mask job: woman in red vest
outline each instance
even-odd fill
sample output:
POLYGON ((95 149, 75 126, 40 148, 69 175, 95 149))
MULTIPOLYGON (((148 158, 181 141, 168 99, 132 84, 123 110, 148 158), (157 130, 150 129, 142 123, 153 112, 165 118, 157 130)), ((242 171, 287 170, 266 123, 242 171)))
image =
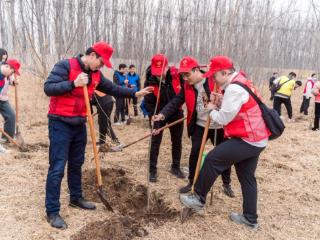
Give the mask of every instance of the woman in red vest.
POLYGON ((64 175, 65 165, 68 165, 68 186, 70 194, 70 206, 88 210, 95 210, 95 205, 85 200, 82 193, 81 176, 81 168, 85 159, 85 150, 87 141, 86 124, 86 108, 83 90, 83 86, 87 85, 89 96, 91 100, 95 89, 109 95, 119 97, 141 97, 152 92, 152 87, 147 88, 137 92, 133 89, 125 88, 116 85, 104 77, 100 70, 104 65, 110 68, 112 67, 110 60, 114 49, 108 44, 104 42, 98 42, 88 48, 85 54, 69 59, 59 61, 50 73, 44 85, 44 90, 46 94, 50 99, 48 115, 50 148, 49 149, 49 166, 46 185, 46 196, 45 203, 48 223, 53 227, 66 229, 67 225, 63 219, 59 214, 60 208, 60 196, 61 182, 64 175))
MULTIPOLYGON (((165 55, 161 54, 157 54, 152 57, 151 66, 147 69, 145 86, 152 86, 154 89, 153 94, 150 94, 144 97, 144 102, 150 118, 155 112, 157 113, 173 98, 180 92, 180 81, 177 69, 173 66, 168 69, 168 61, 165 55)), ((182 148, 183 122, 169 127, 172 145, 172 163, 170 172, 175 176, 179 178, 185 178, 185 177, 180 168, 180 164, 182 148)), ((149 178, 150 182, 157 182, 157 162, 163 134, 162 132, 157 135, 152 136, 150 160, 149 178)), ((170 123, 179 119, 183 118, 183 112, 181 107, 174 112, 172 116, 164 121, 155 123, 154 129, 162 127, 167 123, 170 123)))
MULTIPOLYGON (((167 104, 153 120, 157 121, 168 118, 185 103, 187 108, 187 122, 188 136, 191 137, 192 146, 189 158, 189 183, 178 191, 181 193, 186 193, 191 191, 193 182, 202 139, 207 119, 208 113, 205 106, 210 98, 210 94, 214 91, 214 81, 211 79, 207 79, 202 76, 203 72, 200 70, 200 66, 197 61, 197 60, 189 56, 185 56, 180 62, 179 72, 184 81, 184 83, 180 92, 168 105, 167 104)), ((214 144, 215 132, 217 133, 217 145, 224 141, 224 134, 222 126, 212 122, 209 127, 208 138, 214 144)), ((227 168, 222 174, 223 188, 226 195, 230 197, 235 197, 230 184, 231 180, 230 176, 231 172, 231 168, 227 168)))
POLYGON ((300 113, 303 113, 306 117, 308 114, 308 109, 310 104, 310 100, 312 96, 312 90, 316 81, 317 81, 317 76, 314 72, 311 76, 311 78, 308 78, 304 88, 303 95, 303 100, 300 109, 300 113))
POLYGON ((233 83, 239 82, 249 87, 255 92, 255 90, 249 81, 242 74, 236 73, 232 62, 228 57, 218 56, 211 59, 210 69, 205 75, 205 77, 213 77, 224 93, 221 105, 218 103, 221 101, 215 101, 216 95, 212 96, 213 103, 208 104, 208 109, 212 109, 210 116, 213 122, 219 123, 224 126, 225 136, 229 139, 220 144, 208 153, 198 178, 195 184, 194 193, 179 196, 182 204, 197 211, 202 210, 205 204, 207 195, 218 176, 224 171, 234 165, 235 165, 237 175, 241 185, 243 200, 243 213, 231 213, 230 219, 239 224, 244 224, 254 229, 258 228, 257 217, 257 186, 255 177, 255 173, 260 153, 264 150, 267 145, 270 132, 266 126, 262 117, 261 111, 258 105, 255 101, 243 87, 233 83))
POLYGON ((311 129, 314 131, 318 131, 320 130, 319 126, 320 114, 320 81, 317 81, 314 85, 312 91, 312 93, 315 97, 315 104, 314 127, 311 129))

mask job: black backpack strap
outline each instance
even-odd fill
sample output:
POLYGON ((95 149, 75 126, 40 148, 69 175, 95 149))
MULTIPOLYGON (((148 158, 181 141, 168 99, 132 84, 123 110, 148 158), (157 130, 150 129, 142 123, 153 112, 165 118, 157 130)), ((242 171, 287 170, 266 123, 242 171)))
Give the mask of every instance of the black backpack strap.
POLYGON ((257 103, 258 105, 262 105, 264 104, 254 92, 253 94, 253 91, 246 85, 240 82, 234 82, 231 84, 236 84, 244 88, 254 99, 257 103))

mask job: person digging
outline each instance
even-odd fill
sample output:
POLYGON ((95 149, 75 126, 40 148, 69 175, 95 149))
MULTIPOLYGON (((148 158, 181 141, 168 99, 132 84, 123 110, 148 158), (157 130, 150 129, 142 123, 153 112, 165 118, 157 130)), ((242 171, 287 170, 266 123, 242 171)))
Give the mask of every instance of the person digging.
POLYGON ((255 174, 260 154, 267 146, 269 137, 271 133, 265 123, 258 103, 254 97, 257 97, 257 93, 250 80, 249 80, 240 73, 235 71, 232 60, 224 56, 217 56, 211 59, 210 70, 203 76, 208 77, 213 77, 217 83, 223 90, 223 97, 216 94, 211 96, 211 101, 208 105, 207 108, 212 110, 210 114, 211 120, 224 126, 224 131, 225 135, 228 139, 211 150, 206 157, 203 166, 197 179, 195 179, 194 190, 191 194, 180 195, 180 201, 185 207, 193 209, 197 212, 202 211, 206 202, 206 197, 218 176, 224 171, 234 165, 241 187, 243 199, 243 213, 238 213, 232 212, 229 219, 238 224, 242 224, 254 229, 258 229, 257 200, 257 184, 255 174))
POLYGON ((44 91, 46 95, 50 97, 48 116, 49 142, 50 140, 49 155, 49 166, 46 183, 45 207, 46 207, 47 220, 53 228, 67 229, 67 224, 60 215, 60 198, 61 182, 64 175, 64 169, 66 164, 68 165, 67 174, 68 187, 70 192, 70 202, 69 206, 87 210, 95 210, 95 205, 84 199, 82 192, 81 173, 81 169, 85 159, 85 151, 87 140, 86 124, 87 110, 85 98, 84 94, 87 86, 89 98, 92 98, 95 89, 107 94, 118 97, 141 97, 148 94, 152 91, 151 87, 145 88, 138 92, 133 89, 124 88, 114 84, 103 76, 100 70, 104 65, 107 67, 112 68, 110 61, 113 52, 113 48, 105 42, 97 42, 87 49, 84 55, 80 54, 73 58, 62 60, 55 64, 44 85, 44 91))
MULTIPOLYGON (((180 93, 173 98, 166 106, 162 108, 158 115, 154 116, 154 122, 163 121, 171 117, 185 102, 187 109, 187 125, 188 135, 191 139, 192 146, 189 158, 189 183, 178 191, 181 193, 187 193, 191 191, 192 186, 194 179, 196 167, 206 123, 208 114, 205 108, 206 100, 210 98, 210 94, 214 89, 215 82, 204 77, 197 60, 189 56, 185 56, 180 62, 180 66, 179 71, 180 75, 184 81, 180 93)), ((216 143, 219 144, 224 141, 224 132, 221 124, 210 123, 207 139, 210 139, 213 145, 216 136, 216 143)), ((235 196, 231 186, 231 180, 230 176, 231 172, 231 167, 224 170, 222 174, 223 187, 224 193, 228 196, 233 198, 235 196)))

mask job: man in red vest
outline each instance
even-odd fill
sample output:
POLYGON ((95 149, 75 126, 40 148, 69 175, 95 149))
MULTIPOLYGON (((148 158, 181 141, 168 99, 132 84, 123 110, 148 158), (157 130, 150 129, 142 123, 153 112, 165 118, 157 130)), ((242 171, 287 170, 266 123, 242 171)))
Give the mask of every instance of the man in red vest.
POLYGON ((49 122, 49 138, 50 142, 49 155, 49 167, 46 185, 46 197, 45 202, 47 218, 52 227, 65 229, 68 226, 59 214, 60 208, 60 196, 61 182, 64 175, 64 170, 66 163, 68 166, 68 186, 70 193, 70 206, 90 210, 95 209, 95 205, 85 200, 82 193, 81 178, 81 168, 85 159, 85 149, 87 141, 86 124, 86 108, 83 91, 83 86, 87 85, 89 96, 91 99, 95 89, 102 92, 113 96, 122 97, 141 97, 151 92, 153 88, 147 88, 137 92, 134 90, 117 86, 103 76, 99 69, 105 66, 112 68, 110 61, 113 51, 112 47, 108 44, 104 42, 98 42, 88 48, 85 55, 79 55, 73 58, 59 61, 54 67, 44 85, 44 91, 50 98, 49 110, 48 114, 49 122))
MULTIPOLYGON (((162 110, 163 107, 180 92, 181 86, 178 71, 174 66, 168 67, 168 60, 164 54, 157 54, 152 57, 151 66, 147 69, 145 86, 152 86, 154 89, 153 94, 145 95, 144 102, 150 117, 156 112, 157 113, 162 110)), ((185 178, 185 177, 180 168, 180 164, 182 148, 183 122, 169 127, 172 145, 172 163, 170 172, 175 176, 179 178, 185 178)), ((157 162, 163 134, 161 131, 158 135, 152 136, 151 147, 149 177, 150 182, 157 182, 157 162)), ((179 119, 183 118, 183 111, 181 108, 177 108, 169 118, 164 121, 155 123, 155 128, 159 128, 163 126, 167 123, 170 123, 179 119)))
MULTIPOLYGON (((210 98, 210 94, 214 89, 214 81, 209 79, 203 78, 199 63, 193 57, 185 56, 180 62, 179 72, 183 79, 184 83, 181 91, 168 105, 163 108, 157 116, 155 116, 154 121, 164 120, 168 118, 185 103, 187 108, 187 118, 188 136, 191 137, 192 147, 189 159, 189 180, 188 184, 180 189, 180 193, 186 193, 191 191, 196 167, 201 145, 202 138, 207 119, 208 113, 205 106, 210 98)), ((208 136, 213 144, 214 143, 215 133, 217 133, 217 145, 224 141, 224 134, 222 126, 212 122, 209 129, 208 136)), ((230 197, 234 197, 234 194, 231 188, 231 179, 230 177, 231 171, 230 167, 223 172, 222 176, 224 192, 230 197)))
POLYGON ((211 59, 210 70, 203 76, 208 77, 213 77, 222 90, 223 94, 222 102, 215 100, 217 95, 212 96, 212 101, 207 108, 212 110, 210 116, 213 122, 220 124, 224 126, 224 132, 228 140, 220 144, 209 152, 205 160, 199 176, 195 183, 194 193, 187 195, 180 195, 180 199, 183 205, 198 211, 202 210, 205 204, 207 195, 219 175, 234 164, 241 187, 243 198, 243 213, 230 213, 230 219, 238 224, 243 224, 254 229, 258 229, 257 216, 257 186, 255 173, 260 153, 264 150, 267 145, 270 132, 265 123, 259 105, 243 86, 249 87, 252 91, 256 93, 256 91, 249 80, 241 74, 235 71, 232 61, 228 57, 222 56, 217 56, 211 59))

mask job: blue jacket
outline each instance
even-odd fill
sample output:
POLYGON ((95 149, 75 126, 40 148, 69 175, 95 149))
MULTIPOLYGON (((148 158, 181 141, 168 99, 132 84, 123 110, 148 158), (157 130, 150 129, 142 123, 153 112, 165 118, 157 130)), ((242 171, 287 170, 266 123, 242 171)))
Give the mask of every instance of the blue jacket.
POLYGON ((126 87, 126 84, 124 82, 126 79, 126 75, 124 75, 120 72, 116 70, 114 73, 113 79, 114 83, 120 86, 125 87, 126 87))
POLYGON ((136 90, 137 91, 139 91, 141 87, 140 79, 139 75, 135 73, 132 76, 129 72, 127 76, 129 82, 129 86, 136 90))
MULTIPOLYGON (((69 81, 69 77, 70 67, 69 62, 66 58, 66 60, 62 60, 57 63, 53 68, 44 84, 44 91, 47 96, 56 96, 63 95, 70 92, 74 89, 74 81, 69 81)), ((97 85, 96 89, 102 92, 112 96, 119 97, 134 97, 136 92, 134 89, 125 88, 115 85, 111 81, 104 77, 100 71, 101 75, 101 82, 97 85)), ((49 118, 58 119, 67 122, 71 124, 84 123, 86 119, 78 119, 82 117, 65 117, 61 118, 56 116, 50 116, 49 114, 49 118)), ((92 72, 85 69, 84 65, 81 59, 82 55, 78 55, 77 58, 79 62, 80 66, 83 71, 89 75, 89 82, 91 78, 90 75, 92 72)))

